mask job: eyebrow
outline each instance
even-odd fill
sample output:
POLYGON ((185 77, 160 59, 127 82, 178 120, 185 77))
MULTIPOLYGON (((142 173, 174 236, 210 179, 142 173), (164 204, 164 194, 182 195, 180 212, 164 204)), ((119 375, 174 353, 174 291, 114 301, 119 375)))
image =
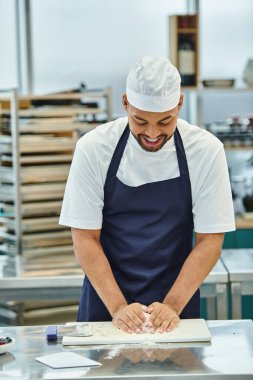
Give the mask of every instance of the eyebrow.
MULTIPOLYGON (((135 115, 133 115, 135 118, 141 121, 147 122, 148 121, 144 119, 135 115)), ((170 114, 169 116, 167 116, 164 118, 158 121, 158 122, 162 122, 172 117, 171 116, 170 114)))

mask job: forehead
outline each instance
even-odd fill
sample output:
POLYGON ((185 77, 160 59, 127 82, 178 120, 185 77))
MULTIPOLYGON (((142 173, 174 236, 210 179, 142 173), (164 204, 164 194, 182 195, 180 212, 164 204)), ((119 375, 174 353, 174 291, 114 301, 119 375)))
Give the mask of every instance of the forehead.
POLYGON ((145 121, 163 120, 175 115, 177 110, 177 107, 171 110, 163 112, 151 112, 145 111, 138 109, 131 105, 130 104, 129 111, 129 112, 131 115, 132 116, 138 120, 138 119, 147 120, 145 121))

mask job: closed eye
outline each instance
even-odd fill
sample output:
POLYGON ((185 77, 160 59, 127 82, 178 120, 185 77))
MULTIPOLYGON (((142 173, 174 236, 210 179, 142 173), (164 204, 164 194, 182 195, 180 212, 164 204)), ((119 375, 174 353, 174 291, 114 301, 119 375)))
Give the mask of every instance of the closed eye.
POLYGON ((136 117, 132 117, 137 124, 140 125, 146 125, 147 123, 147 121, 145 120, 140 119, 136 117))
POLYGON ((159 122, 158 124, 161 126, 166 126, 171 122, 169 121, 167 122, 159 122))
POLYGON ((165 119, 158 122, 159 125, 164 126, 168 125, 170 123, 173 118, 173 117, 170 116, 165 119))
POLYGON ((135 121, 138 123, 136 124, 143 126, 141 125, 146 125, 148 123, 146 122, 135 121))

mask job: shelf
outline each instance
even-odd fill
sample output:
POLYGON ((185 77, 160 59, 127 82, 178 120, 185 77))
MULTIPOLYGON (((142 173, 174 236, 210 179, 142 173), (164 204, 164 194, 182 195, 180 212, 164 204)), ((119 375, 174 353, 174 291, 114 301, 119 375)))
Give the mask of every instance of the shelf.
POLYGON ((179 28, 177 29, 178 33, 184 34, 187 34, 198 33, 198 30, 195 28, 179 28))
MULTIPOLYGON (((20 136, 19 153, 27 153, 58 152, 62 152, 70 151, 72 152, 74 148, 76 143, 76 139, 71 137, 60 137, 56 138, 55 136, 48 136, 44 135, 38 136, 34 135, 28 136, 20 136)), ((0 136, 0 153, 12 153, 12 144, 10 136, 0 136)))
POLYGON ((212 87, 194 86, 186 86, 185 85, 184 90, 200 93, 199 94, 203 93, 222 92, 240 92, 253 93, 253 87, 212 87))
MULTIPOLYGON (((63 197, 65 186, 65 181, 61 183, 51 183, 29 184, 20 186, 20 193, 21 201, 23 202, 54 199, 55 200, 64 198, 63 197)), ((13 184, 2 184, 0 188, 0 199, 4 202, 14 202, 14 188, 13 184)))
MULTIPOLYGON (((20 168, 20 179, 21 183, 34 183, 61 182, 65 181, 67 177, 69 171, 70 165, 58 164, 60 165, 36 165, 24 167, 20 168)), ((15 178, 12 168, 0 167, 0 181, 5 182, 15 183, 15 178)))
MULTIPOLYGON (((60 163, 71 162, 72 160, 72 154, 60 154, 58 155, 52 154, 48 155, 44 155, 42 156, 38 155, 28 156, 24 156, 20 158, 20 163, 22 164, 41 163, 54 163, 58 162, 60 163)), ((11 158, 3 155, 2 158, 3 161, 5 161, 5 158, 11 162, 12 161, 11 158)))
MULTIPOLYGON (((64 262, 62 266, 58 268, 54 266, 51 265, 53 264, 49 264, 49 268, 47 268, 43 269, 43 266, 36 266, 36 269, 32 271, 25 271, 26 269, 24 266, 24 276, 27 277, 42 277, 47 276, 45 277, 54 276, 71 276, 76 275, 83 276, 83 274, 82 270, 78 267, 76 267, 72 268, 68 266, 64 269, 64 262)), ((51 307, 48 308, 50 309, 46 309, 46 315, 49 315, 48 314, 51 309, 51 307)), ((75 306, 74 310, 76 316, 77 308, 75 306)), ((65 312, 67 308, 66 306, 65 306, 64 307, 65 312)), ((62 312, 62 309, 59 310, 62 312)))
POLYGON ((46 273, 48 276, 50 268, 57 268, 58 273, 82 272, 79 265, 75 260, 70 229, 59 224, 59 219, 65 187, 75 146, 78 138, 101 124, 111 120, 112 109, 111 88, 101 90, 95 90, 78 93, 61 93, 38 96, 18 96, 15 90, 11 92, 9 98, 0 95, 0 235, 1 239, 0 252, 14 258, 20 254, 19 261, 24 260, 26 268, 29 272, 29 276, 46 273))
POLYGON ((65 245, 70 245, 72 242, 71 233, 68 229, 63 231, 55 232, 46 232, 42 233, 30 234, 23 235, 21 240, 22 242, 22 246, 24 249, 31 248, 36 248, 37 246, 42 247, 65 245))
POLYGON ((43 122, 33 121, 32 120, 28 122, 24 126, 21 122, 19 125, 19 129, 20 133, 25 133, 40 134, 58 132, 56 133, 65 132, 69 132, 73 131, 82 127, 82 123, 78 123, 72 120, 74 119, 71 118, 66 120, 66 118, 59 118, 55 119, 47 118, 49 119, 44 119, 43 122))
MULTIPOLYGON (((91 97, 98 98, 108 96, 108 90, 88 90, 83 92, 77 93, 68 92, 64 93, 56 93, 40 95, 20 95, 19 98, 20 101, 27 101, 29 102, 35 100, 70 100, 75 99, 77 100, 82 99, 87 97, 91 97)), ((9 98, 3 95, 4 96, 0 96, 1 101, 9 102, 9 98)))
MULTIPOLYGON (((73 246, 72 244, 70 245, 64 245, 47 247, 33 248, 27 248, 22 250, 22 255, 21 259, 22 261, 27 259, 31 263, 35 260, 44 258, 46 259, 49 257, 54 257, 55 259, 62 260, 62 257, 65 256, 73 257, 74 259, 74 253, 73 246)), ((2 253, 9 254, 11 253, 16 254, 14 247, 7 243, 6 243, 0 246, 0 250, 2 253)), ((11 256, 9 256, 10 260, 11 256)))
POLYGON ((224 145, 224 149, 229 152, 229 151, 234 152, 238 152, 242 151, 253 152, 253 146, 249 147, 228 147, 224 145))
POLYGON ((239 217, 236 217, 236 228, 239 229, 253 229, 253 216, 251 220, 249 217, 249 219, 241 217, 237 216, 239 217))
MULTIPOLYGON (((42 135, 50 133, 58 133, 56 134, 67 132, 82 131, 86 132, 93 129, 103 123, 95 122, 85 122, 76 120, 71 117, 67 118, 45 118, 41 120, 39 119, 32 119, 20 120, 19 125, 19 129, 20 135, 31 133, 29 134, 33 135, 37 134, 42 135)), ((8 133, 10 132, 10 126, 3 124, 2 127, 3 132, 8 133)))
POLYGON ((26 258, 30 258, 34 257, 37 258, 47 256, 54 256, 52 257, 59 256, 61 259, 61 255, 74 254, 72 243, 71 245, 57 246, 39 248, 37 247, 30 249, 24 249, 22 253, 26 258))
MULTIPOLYGON (((41 202, 23 203, 21 207, 21 215, 25 217, 44 216, 59 216, 62 204, 62 201, 50 201, 46 202, 41 202)), ((1 202, 0 207, 1 211, 0 216, 7 217, 15 217, 15 209, 13 205, 6 204, 1 202)))
MULTIPOLYGON (((51 106, 53 107, 48 107, 44 109, 40 108, 34 109, 20 110, 19 112, 19 116, 22 117, 35 117, 39 118, 58 117, 68 117, 72 116, 73 117, 77 115, 83 115, 81 114, 88 115, 86 114, 93 115, 97 115, 106 112, 106 110, 104 109, 99 108, 77 107, 55 107, 51 106)), ((3 116, 7 115, 8 116, 10 115, 10 111, 6 110, 1 110, 0 112, 0 116, 3 115, 3 116)))
POLYGON ((199 40, 198 15, 196 14, 189 15, 188 13, 184 15, 177 15, 169 16, 169 57, 171 61, 177 68, 181 75, 182 83, 181 81, 182 88, 185 88, 187 84, 196 86, 198 82, 199 72, 199 40))
MULTIPOLYGON (((22 222, 22 231, 23 233, 30 232, 49 231, 62 230, 66 230, 67 228, 63 226, 58 224, 59 218, 60 217, 45 217, 47 218, 39 217, 41 218, 23 219, 22 222)), ((13 219, 0 217, 0 222, 4 227, 9 229, 10 230, 15 230, 15 220, 13 219)))

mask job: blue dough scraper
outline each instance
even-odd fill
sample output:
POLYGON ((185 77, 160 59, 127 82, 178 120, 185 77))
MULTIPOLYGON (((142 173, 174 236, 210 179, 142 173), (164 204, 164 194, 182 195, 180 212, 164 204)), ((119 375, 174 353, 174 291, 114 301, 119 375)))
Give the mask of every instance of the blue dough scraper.
POLYGON ((48 342, 49 341, 53 341, 57 340, 57 326, 48 326, 46 330, 46 334, 48 342))

